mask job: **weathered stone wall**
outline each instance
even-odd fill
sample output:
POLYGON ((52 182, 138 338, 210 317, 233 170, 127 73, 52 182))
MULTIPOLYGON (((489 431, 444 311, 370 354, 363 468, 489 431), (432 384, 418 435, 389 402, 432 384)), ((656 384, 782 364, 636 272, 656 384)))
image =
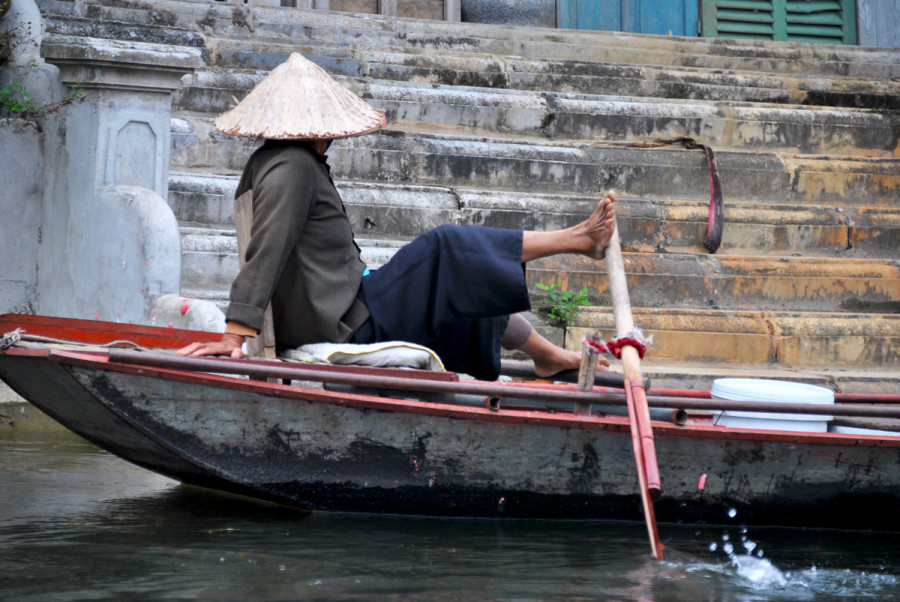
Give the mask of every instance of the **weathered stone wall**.
POLYGON ((449 5, 457 6, 460 0, 184 0, 188 2, 211 4, 229 4, 247 7, 289 7, 369 14, 382 14, 393 16, 422 19, 443 20, 445 16, 445 10, 452 9, 449 5))
POLYGON ((425 19, 440 20, 444 18, 444 0, 395 0, 389 8, 383 0, 330 0, 328 9, 338 11, 375 14, 382 12, 388 9, 393 16, 425 19))
MULTIPOLYGON (((43 239, 44 201, 53 185, 60 139, 59 116, 52 113, 42 118, 17 113, 4 116, 0 133, 0 213, 0 241, 3 250, 0 256, 0 313, 34 311, 39 303, 37 282, 39 271, 39 249, 43 239)), ((10 41, 4 50, 7 54, 0 65, 0 85, 12 83, 22 86, 36 106, 52 105, 64 96, 64 89, 58 82, 58 69, 44 62, 40 55, 40 43, 43 36, 40 15, 34 3, 26 0, 12 0, 0 24, 0 29, 10 41)))
POLYGON ((538 27, 556 27, 556 0, 461 0, 462 21, 468 22, 494 24, 519 25, 538 27))
POLYGON ((859 45, 864 46, 895 48, 900 47, 900 6, 897 0, 857 0, 858 12, 859 45))
POLYGON ((37 257, 41 234, 42 205, 41 200, 44 189, 44 175, 46 167, 44 160, 45 133, 28 121, 21 119, 4 119, 0 132, 0 188, 4 192, 0 197, 0 237, 3 259, 0 263, 0 312, 21 312, 28 313, 36 306, 37 257))

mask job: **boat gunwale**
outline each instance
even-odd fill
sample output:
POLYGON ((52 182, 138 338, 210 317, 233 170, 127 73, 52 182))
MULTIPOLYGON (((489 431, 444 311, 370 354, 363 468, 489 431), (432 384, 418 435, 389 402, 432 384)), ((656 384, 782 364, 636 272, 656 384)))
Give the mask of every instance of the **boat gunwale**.
POLYGON ((128 337, 128 341, 143 347, 154 348, 177 348, 196 341, 204 341, 211 342, 220 340, 221 334, 212 332, 133 324, 123 324, 105 321, 26 314, 9 314, 0 314, 0 328, 19 328, 26 334, 56 338, 76 344, 87 344, 102 345, 123 339, 117 338, 123 335, 128 337))
MULTIPOLYGON (((509 406, 498 410, 467 405, 463 406, 450 403, 376 396, 360 393, 341 392, 241 378, 230 375, 112 362, 105 351, 89 351, 14 349, 14 354, 39 359, 43 357, 54 362, 186 383, 211 386, 318 403, 389 412, 396 412, 511 425, 535 425, 628 433, 630 427, 626 416, 602 415, 585 416, 534 409, 521 409, 510 402, 509 406)), ((900 436, 889 436, 849 433, 786 431, 736 428, 692 423, 676 425, 654 420, 653 427, 655 435, 677 437, 749 440, 762 442, 900 448, 900 436)), ((264 365, 266 360, 253 360, 264 365)))

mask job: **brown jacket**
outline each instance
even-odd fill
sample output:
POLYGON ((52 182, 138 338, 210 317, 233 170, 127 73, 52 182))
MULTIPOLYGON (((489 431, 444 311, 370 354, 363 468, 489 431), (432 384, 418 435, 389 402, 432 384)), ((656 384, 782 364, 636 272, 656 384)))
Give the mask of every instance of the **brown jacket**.
POLYGON ((253 189, 253 217, 246 261, 232 285, 226 319, 261 331, 266 306, 271 298, 277 346, 290 348, 313 342, 344 342, 368 314, 356 299, 365 266, 360 257, 342 201, 330 177, 326 158, 304 141, 268 141, 249 158, 235 196, 253 189))

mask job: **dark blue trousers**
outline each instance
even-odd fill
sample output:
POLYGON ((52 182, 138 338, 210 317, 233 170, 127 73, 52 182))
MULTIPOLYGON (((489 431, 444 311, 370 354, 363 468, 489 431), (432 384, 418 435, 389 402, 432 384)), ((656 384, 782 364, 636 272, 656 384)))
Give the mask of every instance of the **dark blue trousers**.
POLYGON ((500 340, 511 314, 531 309, 522 261, 522 231, 470 226, 443 225, 422 235, 398 251, 388 263, 363 278, 360 295, 372 316, 349 341, 357 343, 367 343, 400 340, 427 346, 437 353, 448 370, 466 373, 483 380, 496 380, 500 369, 500 340))

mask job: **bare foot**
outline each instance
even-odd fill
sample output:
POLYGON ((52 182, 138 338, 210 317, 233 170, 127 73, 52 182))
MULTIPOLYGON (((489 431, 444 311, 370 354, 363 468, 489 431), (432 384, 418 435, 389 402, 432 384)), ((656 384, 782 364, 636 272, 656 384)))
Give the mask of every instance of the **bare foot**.
MULTIPOLYGON (((549 377, 567 370, 578 370, 580 367, 582 354, 579 352, 558 348, 558 352, 533 358, 534 362, 534 370, 535 374, 541 377, 549 377)), ((603 372, 608 372, 609 363, 605 358, 600 357, 598 363, 598 371, 603 372)))
MULTIPOLYGON (((579 370, 581 362, 581 352, 568 350, 553 344, 533 329, 527 339, 518 349, 528 355, 533 361, 535 374, 540 377, 549 377, 567 370, 579 370)), ((601 356, 598 363, 598 371, 608 371, 609 362, 601 356)))
POLYGON ((615 197, 614 191, 609 191, 606 196, 602 199, 592 214, 583 222, 574 227, 575 233, 579 240, 577 244, 583 254, 594 259, 603 259, 605 255, 605 249, 609 244, 616 226, 614 209, 615 197))

